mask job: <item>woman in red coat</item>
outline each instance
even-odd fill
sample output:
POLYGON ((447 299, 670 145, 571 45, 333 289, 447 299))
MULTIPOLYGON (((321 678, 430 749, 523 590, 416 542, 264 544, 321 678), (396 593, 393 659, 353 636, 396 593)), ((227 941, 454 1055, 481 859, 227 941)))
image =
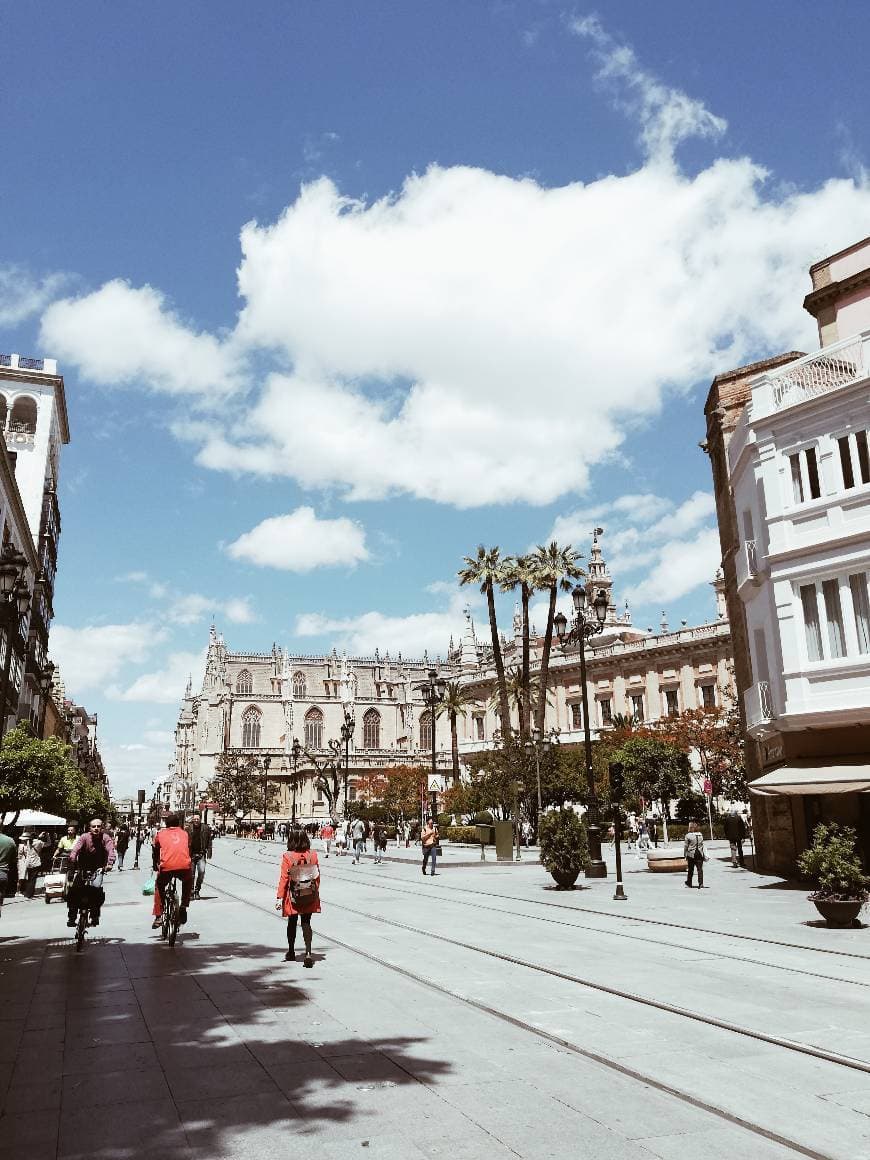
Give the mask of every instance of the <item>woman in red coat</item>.
POLYGON ((282 855, 281 870, 277 890, 276 908, 288 919, 287 926, 288 950, 285 955, 285 961, 295 961, 295 943, 298 917, 301 917, 303 938, 305 946, 304 967, 313 968, 311 914, 321 912, 319 889, 319 866, 317 852, 310 849, 310 839, 303 829, 293 829, 288 836, 288 851, 282 855))

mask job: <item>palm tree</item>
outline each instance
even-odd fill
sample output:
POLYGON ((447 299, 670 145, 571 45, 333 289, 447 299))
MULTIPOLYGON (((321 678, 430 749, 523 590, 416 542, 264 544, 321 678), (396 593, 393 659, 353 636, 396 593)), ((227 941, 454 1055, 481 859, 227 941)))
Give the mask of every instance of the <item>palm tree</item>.
MULTIPOLYGON (((548 686, 550 657, 558 591, 569 592, 573 583, 585 574, 577 562, 582 557, 569 546, 561 547, 553 540, 548 546, 539 545, 533 557, 537 571, 539 588, 549 590, 549 606, 540 669, 540 687, 545 690, 548 686)), ((535 726, 543 736, 546 698, 542 696, 537 704, 535 726)))
POLYGON ((517 556, 505 558, 501 586, 503 591, 510 591, 520 586, 522 638, 521 697, 518 701, 519 727, 521 740, 526 740, 530 732, 532 707, 530 683, 530 642, 529 605, 531 594, 539 585, 538 565, 534 556, 517 556))
POLYGON ((443 698, 436 712, 437 716, 447 712, 449 719, 451 734, 452 765, 454 785, 458 785, 460 780, 457 723, 460 716, 464 718, 467 713, 467 708, 474 700, 469 691, 457 681, 448 681, 445 686, 443 698))
POLYGON ((494 598, 495 585, 501 585, 504 565, 500 558, 500 551, 498 547, 488 549, 479 544, 476 557, 464 557, 465 566, 458 574, 461 585, 479 584, 481 593, 486 594, 498 689, 499 703, 499 711, 502 739, 507 740, 511 733, 510 712, 501 644, 499 637, 494 598))

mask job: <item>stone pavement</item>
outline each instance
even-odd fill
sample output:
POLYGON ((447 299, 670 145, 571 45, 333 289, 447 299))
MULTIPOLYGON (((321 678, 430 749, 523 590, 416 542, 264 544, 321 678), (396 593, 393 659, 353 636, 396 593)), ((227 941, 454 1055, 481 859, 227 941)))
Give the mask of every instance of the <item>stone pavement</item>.
MULTIPOLYGON (((222 841, 178 947, 170 950, 150 931, 149 902, 140 895, 144 871, 110 875, 102 924, 79 955, 72 948, 63 906, 17 900, 4 906, 0 932, 0 1157, 103 1160, 159 1154, 164 1160, 316 1154, 331 1159, 363 1146, 369 1156, 481 1158, 498 1156, 624 1158, 746 1155, 763 1160, 794 1156, 794 1150, 558 1045, 555 1035, 706 1097, 722 1088, 748 1118, 802 1131, 817 1156, 870 1156, 869 1076, 843 1072, 828 1089, 830 1066, 691 1025, 450 945, 448 937, 508 951, 545 964, 584 970, 596 962, 609 981, 664 989, 688 1005, 707 1002, 747 1019, 798 1021, 808 1033, 850 1021, 857 1036, 870 1024, 860 988, 790 975, 778 998, 778 976, 749 962, 719 960, 713 936, 673 934, 690 952, 668 946, 669 931, 648 926, 637 932, 662 942, 632 943, 614 932, 612 881, 569 894, 550 892, 541 867, 503 865, 487 870, 451 866, 423 883, 416 866, 324 865, 324 914, 315 918, 315 969, 283 961, 283 925, 271 909, 280 848, 222 841), (518 914, 541 896, 578 910, 552 914, 593 928, 554 927, 518 914), (376 921, 379 914, 444 935, 425 939, 376 921), (456 999, 456 994, 518 1019, 517 1025, 456 999), (462 903, 457 887, 495 895, 462 903), (802 1005, 814 991, 820 1007, 814 1018, 802 1005), (537 1026, 551 1038, 539 1038, 521 1024, 537 1026)), ((711 891, 687 891, 672 879, 630 870, 628 904, 637 915, 661 915, 718 929, 762 930, 869 954, 865 931, 831 932, 803 926, 808 907, 802 892, 768 889, 756 877, 710 863, 711 891)), ((814 954, 746 946, 746 955, 804 966, 814 954)), ((843 959, 834 973, 824 958, 815 971, 866 979, 866 963, 843 959)))

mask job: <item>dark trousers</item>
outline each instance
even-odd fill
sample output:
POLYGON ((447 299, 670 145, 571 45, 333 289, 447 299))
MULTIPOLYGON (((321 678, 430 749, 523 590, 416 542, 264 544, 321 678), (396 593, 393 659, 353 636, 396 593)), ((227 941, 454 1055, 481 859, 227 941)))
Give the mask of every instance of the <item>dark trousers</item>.
POLYGON ((311 913, 301 915, 293 914, 288 916, 287 929, 287 933, 288 949, 293 950, 295 946, 297 927, 297 920, 301 918, 303 933, 303 937, 306 947, 310 947, 311 943, 311 913))
POLYGON ((703 871, 704 857, 700 852, 696 852, 693 856, 688 859, 688 872, 686 884, 692 886, 693 871, 697 868, 698 886, 703 887, 703 871))
POLYGON ((177 871, 160 871, 156 876, 153 912, 154 917, 161 917, 163 909, 165 889, 171 877, 176 875, 181 879, 182 887, 181 906, 186 908, 189 904, 193 885, 193 874, 192 869, 177 871))
POLYGON ((101 908, 105 900, 105 892, 99 883, 103 882, 101 873, 93 884, 82 883, 80 879, 74 878, 72 883, 68 886, 66 900, 69 918, 74 920, 81 905, 85 903, 93 918, 99 918, 101 908))

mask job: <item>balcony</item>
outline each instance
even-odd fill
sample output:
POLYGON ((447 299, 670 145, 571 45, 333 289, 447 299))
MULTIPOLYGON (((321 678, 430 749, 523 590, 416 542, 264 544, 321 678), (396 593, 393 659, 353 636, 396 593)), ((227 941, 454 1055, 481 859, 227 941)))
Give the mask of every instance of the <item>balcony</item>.
POLYGON ((747 688, 744 694, 744 705, 746 717, 747 732, 754 737, 759 738, 766 736, 776 731, 773 725, 775 718, 770 687, 768 681, 761 681, 747 688))
POLYGON ((751 413, 752 421, 850 385, 866 377, 865 341, 870 340, 870 332, 865 332, 829 346, 759 377, 754 383, 751 413))

